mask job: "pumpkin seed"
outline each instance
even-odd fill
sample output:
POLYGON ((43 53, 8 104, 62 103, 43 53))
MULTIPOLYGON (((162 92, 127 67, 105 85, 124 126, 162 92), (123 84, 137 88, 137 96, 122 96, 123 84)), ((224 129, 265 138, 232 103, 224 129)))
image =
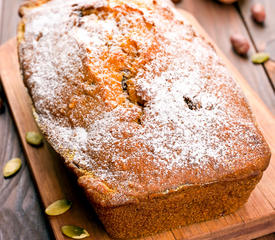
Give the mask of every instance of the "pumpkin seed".
POLYGON ((18 172, 21 167, 22 163, 20 158, 14 158, 12 159, 6 163, 3 169, 3 174, 5 178, 6 176, 6 178, 11 176, 18 172))
POLYGON ((26 135, 26 141, 30 144, 34 146, 40 146, 42 144, 43 138, 41 134, 36 132, 30 131, 32 132, 27 132, 26 135))
POLYGON ((260 64, 266 62, 268 59, 269 61, 269 54, 264 52, 259 52, 261 53, 257 53, 252 56, 252 62, 258 64, 260 64))
POLYGON ((76 226, 66 225, 61 227, 62 232, 64 235, 73 239, 82 239, 90 236, 88 232, 84 229, 80 227, 76 226))
POLYGON ((72 204, 72 202, 68 200, 64 199, 60 200, 58 200, 49 205, 45 210, 45 213, 48 215, 53 216, 60 215, 64 213, 68 210, 69 210, 72 204))

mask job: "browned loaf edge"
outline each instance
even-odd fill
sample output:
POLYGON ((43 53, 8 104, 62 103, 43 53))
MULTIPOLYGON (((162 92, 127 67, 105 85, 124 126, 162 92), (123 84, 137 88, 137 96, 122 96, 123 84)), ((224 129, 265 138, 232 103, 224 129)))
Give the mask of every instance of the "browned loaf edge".
MULTIPOLYGON (((96 211, 106 230, 113 238, 126 239, 149 235, 176 227, 216 218, 233 212, 246 202, 251 192, 260 180, 263 172, 267 168, 270 157, 270 151, 262 135, 255 124, 254 119, 244 97, 231 90, 234 97, 233 103, 241 108, 239 115, 244 114, 247 121, 254 124, 248 131, 253 131, 252 137, 256 147, 254 160, 246 159, 246 153, 240 153, 239 165, 235 161, 230 170, 220 164, 214 175, 207 175, 207 165, 205 171, 192 169, 187 173, 183 173, 182 177, 169 172, 160 181, 160 186, 156 183, 147 188, 148 181, 142 180, 135 182, 129 181, 128 185, 122 189, 121 182, 114 182, 100 179, 100 176, 93 173, 94 169, 88 168, 80 162, 75 161, 75 153, 72 149, 68 149, 57 146, 56 142, 48 128, 41 120, 41 109, 34 109, 34 116, 39 126, 49 142, 64 159, 65 163, 78 177, 78 181, 96 211), (245 165, 242 169, 241 164, 245 165)), ((94 4, 77 6, 77 0, 75 6, 82 15, 96 14, 100 11, 114 11, 108 4, 112 2, 122 8, 115 14, 143 14, 144 8, 157 8, 165 19, 177 14, 171 5, 167 3, 167 10, 160 7, 167 1, 147 1, 146 5, 144 1, 138 0, 132 1, 134 6, 129 7, 126 1, 121 0, 99 1, 93 0, 94 4)), ((29 51, 24 44, 26 40, 24 34, 29 21, 26 16, 30 16, 33 9, 38 7, 50 1, 43 0, 39 1, 29 1, 22 6, 19 11, 22 20, 18 28, 18 52, 21 69, 24 81, 36 106, 38 99, 29 78, 32 74, 31 59, 27 59, 25 51, 29 51)), ((128 104, 125 108, 135 109, 131 114, 135 116, 129 120, 139 124, 145 119, 139 119, 140 115, 139 109, 141 105, 146 106, 147 99, 140 99, 143 95, 136 92, 136 82, 127 82, 128 96, 120 96, 119 104, 128 104)), ((194 38, 202 38, 202 43, 213 49, 218 48, 208 41, 196 26, 187 26, 194 38)), ((144 56, 138 57, 144 61, 135 65, 132 61, 130 76, 134 78, 138 71, 132 70, 149 62, 145 53, 144 56)), ((185 102, 187 111, 200 109, 204 107, 186 97, 185 102)), ((103 83, 98 80, 95 72, 90 73, 84 65, 83 75, 86 80, 91 78, 99 85, 103 83)), ((127 41, 124 51, 128 53, 127 58, 132 52, 132 42, 127 41)), ((185 19, 176 20, 171 17, 173 24, 184 25, 185 19)), ((154 29, 155 25, 150 23, 145 16, 146 28, 154 29)), ((118 64, 116 57, 114 61, 110 61, 108 67, 118 64)), ((76 106, 68 100, 68 111, 76 106)), ((144 171, 151 170, 151 168, 141 162, 144 171)), ((113 77, 123 81, 125 73, 124 69, 124 74, 113 77)), ((125 63, 122 67, 114 70, 121 72, 129 63, 125 63)), ((36 36, 38 40, 43 37, 43 31, 36 36)), ((155 55, 153 47, 146 53, 155 55)), ((126 166, 122 167, 128 171, 137 171, 126 166)), ((107 112, 114 107, 109 106, 102 110, 107 112)), ((136 146, 135 151, 139 151, 140 146, 136 146)), ((187 19, 192 17, 185 13, 187 19)), ((34 55, 37 49, 32 49, 34 55)), ((229 76, 227 81, 233 81, 229 76)), ((125 89, 119 89, 123 94, 125 89)), ((114 171, 113 165, 109 170, 114 171)), ((98 161, 103 160, 100 155, 98 161)), ((108 97, 102 100, 108 101, 108 97)), ((180 171, 177 167, 175 171, 180 171)), ((87 60, 80 59, 84 62, 87 60)))

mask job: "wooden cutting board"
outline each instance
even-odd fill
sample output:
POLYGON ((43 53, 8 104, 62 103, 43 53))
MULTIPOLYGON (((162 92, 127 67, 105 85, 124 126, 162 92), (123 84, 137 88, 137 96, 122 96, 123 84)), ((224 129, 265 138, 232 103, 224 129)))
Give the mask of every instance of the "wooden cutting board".
MULTIPOLYGON (((21 79, 17 58, 16 43, 15 39, 12 39, 0 47, 0 71, 2 83, 13 115, 26 156, 44 207, 58 199, 67 198, 73 202, 73 206, 69 211, 62 215, 48 218, 54 234, 57 240, 66 239, 60 231, 61 225, 77 225, 86 228, 91 236, 87 239, 96 240, 110 239, 92 209, 88 204, 83 194, 76 184, 76 180, 64 166, 60 158, 46 142, 41 148, 34 148, 28 145, 25 140, 25 133, 28 131, 38 131, 37 127, 33 118, 31 108, 31 101, 21 79)), ((243 207, 233 214, 214 220, 191 225, 142 239, 150 240, 201 239, 249 239, 259 237, 275 231, 275 182, 273 178, 275 175, 275 155, 273 154, 269 167, 265 172, 263 178, 251 195, 247 203, 243 207)), ((261 101, 238 72, 213 43, 216 48, 218 53, 224 60, 230 70, 238 81, 249 101, 258 123, 264 134, 271 148, 273 153, 275 153, 275 118, 264 105, 261 101)), ((188 12, 181 11, 194 25, 201 34, 210 39, 194 18, 188 12)))

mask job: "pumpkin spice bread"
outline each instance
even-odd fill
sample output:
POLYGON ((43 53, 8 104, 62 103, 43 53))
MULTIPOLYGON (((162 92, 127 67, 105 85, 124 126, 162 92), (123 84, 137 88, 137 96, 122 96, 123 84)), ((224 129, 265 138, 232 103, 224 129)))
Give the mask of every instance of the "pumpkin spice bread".
POLYGON ((22 5, 19 12, 22 18, 18 32, 18 49, 23 78, 32 98, 35 110, 35 118, 40 128, 56 151, 62 155, 66 165, 74 171, 80 184, 105 227, 106 231, 114 238, 127 239, 151 234, 172 228, 219 217, 234 211, 244 204, 260 179, 269 162, 270 154, 269 148, 254 121, 250 108, 231 74, 213 48, 173 6, 170 0, 40 0, 28 2, 22 5))

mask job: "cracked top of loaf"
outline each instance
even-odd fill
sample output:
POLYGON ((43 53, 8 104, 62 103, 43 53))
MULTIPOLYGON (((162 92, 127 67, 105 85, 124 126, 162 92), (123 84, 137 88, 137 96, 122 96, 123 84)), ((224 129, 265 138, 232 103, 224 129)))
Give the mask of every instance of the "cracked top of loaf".
POLYGON ((19 57, 24 80, 34 103, 36 121, 54 149, 64 157, 66 164, 72 168, 78 176, 78 180, 94 203, 104 206, 116 206, 178 191, 189 185, 203 185, 219 181, 227 181, 244 178, 264 170, 267 166, 270 155, 268 146, 254 122, 252 114, 243 95, 232 76, 211 44, 201 36, 185 17, 180 14, 168 0, 42 0, 26 2, 20 9, 22 20, 19 26, 18 39, 19 57))

